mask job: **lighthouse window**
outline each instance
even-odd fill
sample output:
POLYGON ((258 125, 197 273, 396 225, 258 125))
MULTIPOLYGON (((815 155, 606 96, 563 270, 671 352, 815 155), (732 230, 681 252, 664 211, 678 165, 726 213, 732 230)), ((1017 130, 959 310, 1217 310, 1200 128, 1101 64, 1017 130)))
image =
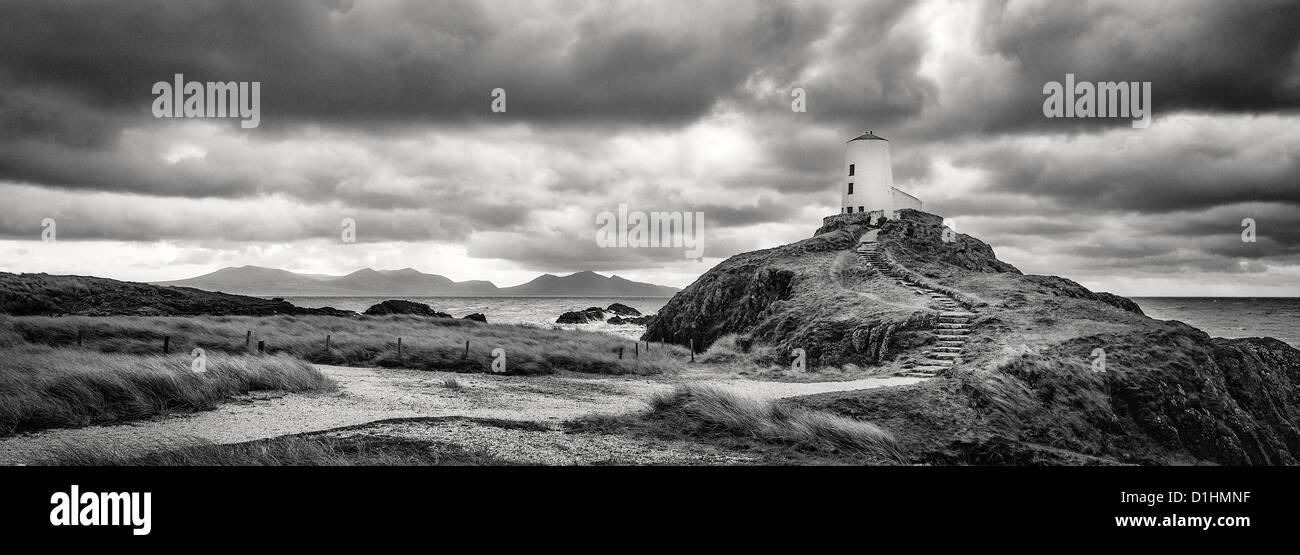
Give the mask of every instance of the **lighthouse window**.
POLYGON ((854 184, 850 181, 848 184, 848 190, 847 194, 853 194, 853 188, 854 184))
POLYGON ((848 173, 849 176, 853 176, 854 174, 855 165, 850 163, 848 173))
POLYGON ((859 206, 859 208, 858 212, 860 213, 864 212, 864 206, 859 206))

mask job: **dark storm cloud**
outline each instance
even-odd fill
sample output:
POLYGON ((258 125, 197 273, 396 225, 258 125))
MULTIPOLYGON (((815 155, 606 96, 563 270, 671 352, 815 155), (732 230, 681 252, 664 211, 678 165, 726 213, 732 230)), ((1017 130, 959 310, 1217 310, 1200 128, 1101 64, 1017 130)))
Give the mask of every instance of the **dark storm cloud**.
MULTIPOLYGON (((206 163, 159 164, 120 133, 132 127, 149 136, 166 132, 175 122, 155 120, 150 113, 152 83, 182 72, 189 80, 262 81, 262 126, 241 132, 251 141, 280 141, 296 125, 319 125, 384 134, 420 126, 441 127, 516 121, 577 126, 682 126, 703 117, 722 99, 741 95, 740 87, 760 69, 803 63, 808 45, 823 35, 830 16, 822 6, 766 2, 740 10, 726 3, 666 6, 657 3, 488 5, 470 1, 331 3, 295 2, 140 2, 124 4, 37 1, 9 4, 0 26, 0 144, 0 179, 80 189, 130 191, 155 195, 232 198, 277 192, 305 200, 346 197, 342 184, 361 179, 371 169, 328 160, 288 176, 265 173, 274 162, 249 163, 240 152, 210 152, 206 163), (491 91, 499 86, 507 91, 507 113, 490 113, 491 91)), ((411 202, 406 196, 371 192, 348 200, 372 208, 411 202)), ((445 176, 444 168, 427 168, 429 174, 445 176)), ((598 138, 589 133, 580 141, 590 144, 598 138)))
POLYGON ((344 218, 350 218, 355 224, 357 242, 400 241, 463 241, 487 222, 497 222, 499 229, 518 230, 528 227, 528 213, 518 210, 511 212, 508 203, 497 209, 485 199, 467 200, 450 210, 413 206, 377 209, 330 203, 307 205, 282 197, 234 200, 226 199, 174 199, 105 193, 71 196, 33 187, 0 185, 0 198, 5 198, 5 210, 0 211, 0 239, 40 239, 43 218, 54 218, 60 240, 89 240, 104 239, 147 242, 161 240, 205 241, 276 242, 315 239, 339 240, 344 218))
MULTIPOLYGON (((990 172, 986 190, 1027 195, 1075 210, 1124 210, 1142 213, 1166 213, 1243 202, 1274 202, 1300 207, 1300 188, 1296 182, 1300 172, 1300 151, 1278 152, 1276 157, 1261 159, 1248 154, 1247 145, 1207 142, 1203 136, 1191 136, 1174 144, 1153 144, 1144 149, 1119 151, 1105 146, 1029 148, 1019 145, 994 146, 961 158, 958 164, 982 168, 990 172)), ((1300 149, 1300 140, 1284 137, 1272 137, 1283 144, 1294 142, 1300 149)))
POLYGON ((827 17, 823 10, 768 2, 746 11, 718 3, 697 6, 603 5, 556 4, 553 12, 533 14, 529 3, 517 6, 448 0, 431 2, 369 2, 343 5, 312 2, 141 2, 126 4, 35 1, 8 6, 0 28, 0 44, 8 55, 0 63, 7 86, 77 91, 89 106, 147 114, 150 85, 179 71, 191 79, 262 81, 266 126, 289 120, 320 122, 420 121, 438 123, 476 117, 504 119, 618 121, 667 124, 693 120, 708 111, 720 97, 731 95, 758 68, 795 56, 822 34, 827 17), (490 113, 490 91, 499 86, 508 92, 507 114, 490 113))
POLYGON ((787 108, 792 101, 791 92, 796 87, 805 89, 807 114, 817 122, 855 129, 862 126, 893 127, 919 115, 926 106, 935 102, 937 92, 934 84, 917 73, 926 47, 918 22, 906 20, 916 4, 903 2, 875 2, 860 4, 846 4, 833 17, 841 29, 828 35, 827 44, 817 51, 817 58, 802 60, 805 65, 798 67, 772 66, 756 73, 758 79, 769 79, 777 85, 776 98, 764 95, 752 99, 751 109, 757 111, 787 108), (820 66, 821 71, 809 71, 820 66))
POLYGON ((993 51, 1021 62, 1025 77, 1040 84, 1048 80, 1061 80, 1066 72, 1076 73, 1080 79, 1153 81, 1159 103, 1164 110, 1259 111, 1300 108, 1300 4, 1287 0, 1258 0, 1238 2, 1198 1, 1144 3, 1103 1, 1035 4, 1009 11, 1006 1, 995 1, 986 15, 985 37, 993 51))
MULTIPOLYGON (((1101 0, 1070 2, 1017 3, 995 0, 989 2, 979 22, 982 33, 981 48, 1016 65, 1012 78, 1002 84, 994 102, 979 96, 980 104, 967 107, 980 125, 968 129, 981 132, 1033 129, 1067 131, 1115 126, 1115 119, 1046 119, 1042 113, 1044 83, 1063 80, 1071 72, 1078 80, 1151 82, 1156 118, 1179 111, 1256 113, 1300 108, 1300 16, 1300 4, 1287 0, 1155 2, 1147 3, 1101 0)), ((962 105, 964 98, 945 98, 945 102, 962 105)))
POLYGON ((792 211, 787 200, 778 200, 770 197, 729 204, 705 205, 697 208, 698 212, 703 212, 709 225, 720 227, 742 227, 755 224, 781 222, 792 211))
POLYGON ((1300 244, 1300 135, 1294 131, 1300 97, 1300 3, 1275 1, 1146 3, 1109 1, 1045 3, 734 2, 256 2, 214 1, 171 2, 7 2, 0 24, 0 190, 11 195, 0 210, 0 235, 31 238, 36 214, 57 216, 68 239, 286 241, 337 236, 339 217, 357 217, 362 241, 445 241, 463 244, 472 256, 503 259, 548 270, 648 268, 682 259, 680 250, 600 249, 570 220, 627 203, 643 210, 703 210, 709 226, 705 256, 719 257, 769 245, 796 225, 815 228, 822 209, 835 210, 846 138, 870 128, 891 139, 896 185, 922 195, 928 210, 959 219, 958 230, 1022 252, 1050 251, 1078 269, 1140 267, 1157 274, 1194 268, 1227 272, 1257 271, 1266 264, 1294 264, 1300 244), (193 80, 262 81, 262 127, 158 120, 150 115, 151 85, 178 72, 193 80), (1089 81, 1153 81, 1154 127, 1135 131, 1125 121, 1044 119, 1042 85, 1068 73, 1089 81), (1234 240, 1246 215, 1260 220, 1260 241, 1251 245, 1234 240), (508 113, 490 113, 491 89, 506 88, 508 113), (807 91, 807 113, 789 110, 794 87, 807 91), (1129 215, 1125 234, 1093 230, 1129 215), (1074 247, 1043 247, 1048 238, 1074 247))

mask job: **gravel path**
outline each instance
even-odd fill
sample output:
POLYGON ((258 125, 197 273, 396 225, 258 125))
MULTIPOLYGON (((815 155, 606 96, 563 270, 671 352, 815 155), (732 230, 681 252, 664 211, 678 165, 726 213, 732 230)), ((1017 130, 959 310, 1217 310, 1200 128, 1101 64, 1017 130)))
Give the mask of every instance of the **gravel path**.
MULTIPOLYGON (((636 377, 506 376, 324 366, 319 369, 340 384, 340 392, 327 394, 263 394, 241 397, 212 411, 168 416, 127 424, 41 431, 0 440, 0 465, 25 464, 53 446, 105 444, 140 450, 154 449, 168 441, 198 438, 216 443, 233 443, 306 432, 320 431, 394 418, 425 416, 460 416, 538 422, 556 429, 559 422, 590 413, 615 413, 646 408, 645 400, 654 392, 670 390, 676 382, 716 385, 758 398, 769 399, 827 392, 902 385, 923 381, 915 378, 876 378, 839 382, 792 383, 697 377, 676 378, 672 381, 636 377), (445 387, 444 380, 454 380, 460 388, 445 387)), ((492 445, 491 436, 503 446, 529 434, 538 435, 535 457, 522 459, 541 464, 561 464, 542 443, 568 440, 569 464, 591 462, 602 447, 591 445, 586 456, 572 434, 479 428, 476 434, 460 434, 459 442, 480 447, 492 445)), ((671 463, 679 457, 713 456, 668 449, 662 460, 650 455, 645 462, 671 463)), ((453 425, 444 426, 450 437, 457 430, 453 425)), ((513 450, 516 455, 529 451, 522 448, 513 450)), ((638 451, 630 446, 619 446, 623 450, 638 451)), ((631 441, 606 438, 603 442, 631 441)))

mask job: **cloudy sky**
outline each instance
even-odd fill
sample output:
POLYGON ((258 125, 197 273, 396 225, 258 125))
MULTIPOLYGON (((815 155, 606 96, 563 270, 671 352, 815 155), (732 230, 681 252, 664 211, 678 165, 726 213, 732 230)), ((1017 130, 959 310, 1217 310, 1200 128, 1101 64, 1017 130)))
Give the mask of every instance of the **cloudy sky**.
POLYGON ((134 280, 168 280, 247 263, 317 273, 409 267, 458 279, 489 279, 510 286, 537 275, 588 269, 681 287, 727 256, 807 238, 837 208, 844 141, 868 128, 891 140, 896 184, 1028 273, 1063 275, 1096 289, 1131 295, 1300 295, 1300 3, 1292 1, 1017 1, 827 2, 575 1, 69 2, 5 1, 0 20, 0 270, 84 274, 134 280), (1154 118, 1149 129, 1133 129, 1128 120, 1044 118, 1042 86, 1069 73, 1081 80, 1151 82, 1154 118), (595 243, 596 215, 622 204, 634 210, 697 211, 705 214, 704 261, 685 260, 682 249, 607 249, 595 243), (261 125, 244 130, 235 119, 157 119, 151 86, 178 73, 199 81, 260 81, 261 125), (1241 241, 1242 218, 1256 219, 1258 242, 1241 241), (355 219, 357 243, 340 241, 341 219, 355 219), (57 242, 41 242, 42 219, 56 219, 57 242), (791 90, 805 90, 807 112, 791 111, 791 90), (495 88, 506 90, 506 113, 491 111, 495 88))

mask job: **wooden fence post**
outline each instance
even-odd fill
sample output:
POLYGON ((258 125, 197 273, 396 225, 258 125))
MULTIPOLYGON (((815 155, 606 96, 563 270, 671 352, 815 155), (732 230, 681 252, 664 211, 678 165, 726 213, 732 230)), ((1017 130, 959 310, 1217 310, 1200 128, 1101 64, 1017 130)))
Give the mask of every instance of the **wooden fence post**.
POLYGON ((690 361, 694 363, 695 359, 694 338, 692 337, 689 341, 690 357, 690 361))
POLYGON ((265 350, 264 340, 259 340, 257 346, 258 354, 264 354, 265 350))
POLYGON ((638 340, 634 345, 634 357, 638 359, 639 359, 639 347, 640 343, 638 340))
POLYGON ((84 331, 80 329, 78 329, 77 336, 77 347, 81 347, 83 343, 83 337, 84 331))
POLYGON ((248 330, 246 333, 245 347, 246 353, 251 353, 251 330, 248 330))
POLYGON ((469 355, 470 345, 470 341, 467 340, 465 343, 465 349, 463 357, 463 359, 467 359, 469 355))
POLYGON ((330 348, 331 337, 328 333, 325 339, 325 349, 327 352, 331 349, 330 348))
POLYGON ((398 336, 397 341, 397 358, 400 363, 402 359, 402 338, 398 336))
POLYGON ((625 347, 621 346, 620 346, 618 350, 619 359, 621 360, 623 359, 624 351, 625 347))
POLYGON ((163 347, 163 353, 168 355, 169 351, 170 337, 168 336, 164 336, 163 347))

